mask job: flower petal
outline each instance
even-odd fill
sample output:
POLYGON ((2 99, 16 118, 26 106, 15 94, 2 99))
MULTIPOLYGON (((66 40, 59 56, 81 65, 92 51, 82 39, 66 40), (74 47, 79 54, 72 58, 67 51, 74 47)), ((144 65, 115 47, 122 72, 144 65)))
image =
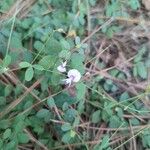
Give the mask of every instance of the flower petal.
POLYGON ((67 63, 67 61, 66 61, 61 64, 63 65, 61 66, 66 67, 67 63))
POLYGON ((72 82, 73 81, 69 78, 61 80, 66 83, 65 84, 70 86, 72 82))
POLYGON ((61 65, 57 67, 57 70, 63 73, 64 72, 66 72, 66 68, 61 65))
POLYGON ((76 69, 72 69, 68 72, 68 76, 70 79, 71 77, 73 82, 77 82, 81 79, 81 75, 79 71, 76 69), (73 78, 72 79, 72 77, 73 77, 73 78))

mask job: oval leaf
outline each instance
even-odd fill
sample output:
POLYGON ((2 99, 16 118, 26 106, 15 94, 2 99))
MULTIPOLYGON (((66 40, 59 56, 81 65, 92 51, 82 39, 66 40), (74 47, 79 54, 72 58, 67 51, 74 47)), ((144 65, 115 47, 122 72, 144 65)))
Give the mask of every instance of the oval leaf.
POLYGON ((147 71, 146 67, 143 62, 138 62, 137 65, 137 70, 138 74, 141 78, 146 79, 147 77, 147 71))
POLYGON ((26 70, 25 75, 25 80, 27 81, 31 81, 33 77, 34 73, 34 71, 32 67, 30 67, 26 70))
POLYGON ((22 62, 19 64, 20 68, 26 68, 31 66, 31 64, 27 62, 22 62))
POLYGON ((6 67, 11 63, 11 56, 10 55, 6 55, 6 56, 3 61, 3 66, 6 67))

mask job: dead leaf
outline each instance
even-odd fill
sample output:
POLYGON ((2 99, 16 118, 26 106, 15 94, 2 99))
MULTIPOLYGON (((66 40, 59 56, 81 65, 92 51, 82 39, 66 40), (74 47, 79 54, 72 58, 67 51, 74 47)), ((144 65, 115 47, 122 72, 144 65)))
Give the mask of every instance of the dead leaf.
POLYGON ((150 0, 142 0, 142 2, 146 9, 150 11, 150 0))

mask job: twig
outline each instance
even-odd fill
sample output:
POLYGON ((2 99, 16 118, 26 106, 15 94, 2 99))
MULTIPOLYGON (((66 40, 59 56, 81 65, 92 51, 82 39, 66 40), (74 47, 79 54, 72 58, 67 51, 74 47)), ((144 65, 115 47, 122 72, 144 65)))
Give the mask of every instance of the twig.
POLYGON ((38 80, 31 86, 31 87, 27 89, 23 95, 22 95, 17 99, 10 104, 4 111, 0 113, 0 118, 1 118, 5 115, 7 114, 14 108, 19 104, 21 103, 24 98, 28 95, 28 92, 29 94, 31 90, 32 91, 35 87, 39 85, 43 78, 42 78, 38 80))
POLYGON ((95 29, 92 33, 83 40, 82 41, 81 43, 85 43, 86 42, 95 34, 101 29, 104 27, 108 26, 110 23, 114 21, 114 18, 110 18, 109 20, 99 27, 95 29))
POLYGON ((48 148, 39 141, 26 129, 24 129, 24 133, 25 131, 28 135, 31 141, 35 143, 45 150, 50 150, 48 148))
POLYGON ((136 140, 134 136, 133 128, 129 119, 130 128, 133 139, 132 138, 133 146, 133 150, 136 150, 136 140))

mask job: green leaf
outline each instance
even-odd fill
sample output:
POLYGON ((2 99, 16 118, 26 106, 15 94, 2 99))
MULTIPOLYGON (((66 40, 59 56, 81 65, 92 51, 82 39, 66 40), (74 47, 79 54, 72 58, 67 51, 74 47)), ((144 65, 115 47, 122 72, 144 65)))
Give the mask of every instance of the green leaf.
POLYGON ((119 128, 122 124, 123 122, 116 116, 114 116, 110 118, 109 123, 109 127, 112 128, 119 128))
POLYGON ((134 60, 134 63, 140 62, 142 60, 143 54, 142 54, 139 52, 136 56, 134 60))
POLYGON ((20 34, 16 32, 15 31, 11 37, 10 48, 13 49, 22 49, 23 46, 22 45, 21 34, 20 34))
POLYGON ((119 72, 119 70, 115 69, 113 69, 108 72, 112 75, 110 76, 116 77, 119 72))
POLYGON ((73 127, 77 127, 75 126, 79 125, 80 121, 80 117, 78 116, 77 116, 74 121, 73 123, 73 127))
POLYGON ((146 79, 147 77, 147 70, 145 64, 142 62, 138 62, 136 65, 138 74, 141 78, 146 79))
POLYGON ((11 129, 8 128, 8 130, 7 128, 3 134, 3 139, 6 139, 10 137, 11 135, 11 129))
POLYGON ((32 66, 34 67, 32 68, 42 71, 44 70, 43 66, 36 64, 32 66))
POLYGON ((62 140, 64 143, 69 143, 69 142, 71 139, 72 138, 70 134, 70 131, 67 132, 63 135, 62 140))
POLYGON ((92 115, 92 121, 93 123, 97 123, 100 122, 101 119, 100 114, 100 110, 95 111, 92 115))
POLYGON ((21 27, 25 28, 23 29, 28 29, 30 26, 32 22, 32 19, 30 18, 23 18, 25 19, 21 20, 21 27))
POLYGON ((148 129, 143 130, 143 131, 142 135, 141 133, 142 143, 145 148, 147 147, 150 147, 150 133, 148 129))
POLYGON ((48 56, 44 56, 39 62, 39 64, 43 67, 45 68, 43 69, 48 69, 53 67, 54 66, 56 61, 56 57, 51 55, 46 55, 48 56))
POLYGON ((80 114, 83 113, 84 113, 85 107, 84 103, 86 102, 83 100, 81 101, 79 101, 77 109, 80 114))
POLYGON ((61 77, 62 75, 58 73, 58 70, 56 70, 56 65, 55 65, 53 70, 52 71, 51 77, 50 80, 51 81, 50 84, 55 86, 59 86, 57 85, 60 84, 62 78, 61 77))
POLYGON ((68 41, 67 43, 67 41, 63 39, 60 41, 64 49, 70 50, 70 45, 68 41))
POLYGON ((48 123, 52 120, 50 119, 53 119, 52 113, 49 111, 47 115, 44 117, 44 121, 47 123, 48 123))
POLYGON ((33 77, 34 73, 34 71, 32 67, 30 67, 26 70, 25 75, 25 80, 27 81, 31 81, 33 77))
POLYGON ((85 68, 83 63, 84 59, 84 56, 80 54, 76 53, 74 53, 73 55, 72 53, 71 60, 71 67, 75 69, 79 70, 80 73, 83 74, 85 73, 85 68))
POLYGON ((52 108, 56 106, 53 98, 51 96, 49 99, 48 97, 47 104, 50 108, 52 108))
POLYGON ((0 129, 6 129, 11 126, 9 125, 11 124, 9 120, 3 119, 5 120, 0 120, 0 129))
POLYGON ((0 140, 0 148, 2 148, 3 144, 3 140, 1 138, 0 140))
POLYGON ((73 123, 73 122, 75 119, 77 115, 77 111, 74 109, 69 109, 65 112, 64 117, 65 121, 73 123))
POLYGON ((62 107, 62 110, 65 111, 69 109, 69 106, 67 102, 65 102, 62 107))
POLYGON ((85 98, 86 89, 86 85, 82 82, 76 84, 77 94, 77 99, 79 99, 80 100, 85 98))
POLYGON ((115 111, 116 109, 117 114, 120 119, 124 117, 123 116, 124 113, 122 109, 123 108, 117 107, 116 107, 115 111))
POLYGON ((9 84, 5 87, 4 94, 5 92, 5 97, 10 95, 10 94, 13 90, 13 86, 10 84, 9 84))
POLYGON ((135 64, 133 67, 133 73, 134 77, 137 77, 138 76, 137 67, 135 64))
POLYGON ((118 90, 118 86, 117 86, 113 84, 111 88, 112 93, 113 92, 116 92, 118 90))
POLYGON ((31 64, 27 62, 22 62, 19 64, 20 68, 26 68, 31 66, 31 64))
POLYGON ((19 133, 18 136, 18 142, 22 144, 25 144, 29 142, 29 138, 27 134, 25 133, 19 133))
POLYGON ((26 102, 23 107, 24 111, 25 110, 29 108, 32 107, 33 103, 32 101, 26 101, 26 102))
POLYGON ((47 54, 52 55, 58 56, 59 53, 62 49, 60 42, 53 38, 51 38, 47 41, 49 42, 46 42, 45 47, 47 54))
POLYGON ((95 6, 97 0, 89 0, 89 2, 91 6, 95 6))
POLYGON ((71 130, 72 126, 68 123, 64 123, 61 127, 62 131, 66 131, 71 130))
POLYGON ((42 109, 38 111, 36 115, 38 118, 44 118, 49 114, 49 110, 45 109, 42 109))
POLYGON ((6 98, 1 96, 0 97, 0 106, 3 105, 7 104, 6 103, 6 98))
POLYGON ((14 150, 17 143, 15 142, 17 141, 11 141, 5 145, 5 150, 14 150))
POLYGON ((24 129, 25 125, 23 120, 22 120, 18 121, 18 122, 13 124, 14 126, 15 132, 18 133, 22 131, 24 129))
POLYGON ((66 60, 70 59, 71 53, 70 52, 66 50, 62 50, 59 54, 59 57, 66 60))
POLYGON ((72 97, 65 93, 60 93, 62 94, 58 94, 58 95, 54 97, 55 103, 57 107, 63 107, 64 102, 65 103, 68 103, 70 105, 75 104, 77 101, 78 100, 74 97, 72 97))
POLYGON ((23 60, 26 62, 32 62, 33 60, 33 55, 31 51, 26 49, 24 49, 23 52, 23 60))
POLYGON ((3 62, 3 66, 6 67, 11 63, 11 57, 12 56, 8 55, 4 58, 3 62))
POLYGON ((107 84, 112 85, 113 83, 113 81, 109 79, 107 79, 106 82, 107 84))
POLYGON ((140 8, 140 4, 139 0, 129 0, 128 2, 131 7, 133 10, 138 10, 136 9, 140 8))
POLYGON ((105 135, 103 138, 101 143, 99 149, 100 150, 106 149, 109 145, 109 139, 110 141, 109 135, 105 135))
POLYGON ((129 99, 130 97, 128 93, 129 92, 126 92, 122 93, 119 100, 121 101, 129 99))
POLYGON ((103 88, 107 91, 110 91, 112 86, 109 84, 108 84, 105 82, 103 86, 105 87, 103 88))
POLYGON ((134 118, 133 118, 131 120, 130 118, 130 122, 133 126, 137 126, 140 125, 140 121, 138 119, 134 118))
POLYGON ((41 41, 35 41, 34 46, 35 49, 39 51, 39 52, 43 50, 45 46, 44 45, 41 41))
POLYGON ((71 130, 70 133, 71 138, 75 137, 76 133, 75 131, 71 130))

